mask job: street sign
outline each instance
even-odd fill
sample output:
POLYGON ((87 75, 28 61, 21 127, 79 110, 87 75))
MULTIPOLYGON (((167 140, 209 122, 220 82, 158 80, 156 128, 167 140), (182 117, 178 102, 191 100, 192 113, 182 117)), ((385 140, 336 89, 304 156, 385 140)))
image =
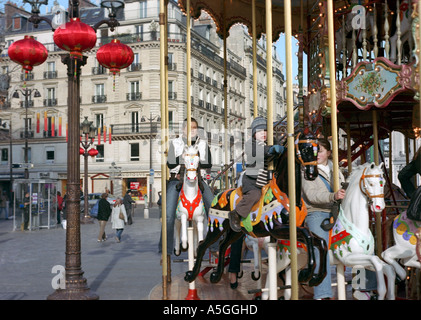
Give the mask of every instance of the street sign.
POLYGON ((150 175, 153 176, 154 174, 154 169, 151 168, 150 171, 150 175))

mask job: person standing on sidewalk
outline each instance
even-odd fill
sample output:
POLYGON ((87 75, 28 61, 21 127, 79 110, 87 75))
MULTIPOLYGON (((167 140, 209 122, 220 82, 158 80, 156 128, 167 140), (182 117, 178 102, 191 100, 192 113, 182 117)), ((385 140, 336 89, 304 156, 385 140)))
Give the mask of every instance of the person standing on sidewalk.
POLYGON ((111 219, 112 225, 112 229, 116 229, 116 241, 119 243, 121 240, 121 236, 124 230, 125 223, 127 223, 128 219, 128 218, 125 207, 121 198, 118 198, 115 202, 112 211, 111 219), (121 219, 120 214, 121 212, 124 219, 121 219))
POLYGON ((29 217, 30 201, 30 193, 28 192, 26 192, 24 197, 23 200, 24 219, 23 224, 23 230, 28 230, 29 217))
POLYGON ((60 224, 61 222, 61 212, 63 209, 63 199, 60 191, 57 191, 57 224, 60 224))
POLYGON ((132 204, 136 202, 131 198, 132 193, 130 189, 128 190, 127 190, 126 194, 124 197, 123 202, 127 216, 128 222, 127 222, 130 226, 133 222, 132 217, 132 204))
POLYGON ((98 210, 98 214, 97 218, 99 223, 100 229, 97 242, 98 241, 99 242, 105 241, 107 238, 105 232, 105 228, 107 221, 108 221, 112 211, 110 204, 107 199, 108 198, 108 194, 106 193, 102 193, 100 201, 99 199, 98 210))

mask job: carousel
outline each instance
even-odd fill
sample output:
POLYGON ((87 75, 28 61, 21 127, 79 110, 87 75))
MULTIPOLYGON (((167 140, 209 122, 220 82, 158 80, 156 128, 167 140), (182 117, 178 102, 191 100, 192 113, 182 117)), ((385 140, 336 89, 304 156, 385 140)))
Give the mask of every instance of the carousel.
MULTIPOLYGON (((316 272, 314 248, 335 267, 335 298, 342 300, 353 299, 354 278, 368 270, 374 272, 377 282, 376 299, 420 299, 420 221, 410 220, 406 214, 407 203, 399 202, 391 180, 392 155, 389 151, 389 171, 384 164, 385 160, 378 142, 387 138, 391 147, 393 131, 403 133, 407 143, 418 138, 421 129, 419 89, 420 30, 418 1, 398 0, 359 1, 305 0, 284 1, 272 0, 179 0, 178 4, 187 17, 186 70, 191 68, 191 44, 190 21, 201 16, 202 9, 210 15, 224 44, 224 76, 226 80, 226 46, 231 26, 240 23, 247 27, 253 40, 253 68, 256 72, 256 42, 264 33, 267 44, 267 56, 272 57, 272 44, 284 32, 285 40, 287 109, 286 120, 274 125, 272 105, 272 60, 267 58, 267 117, 268 145, 272 145, 275 131, 280 130, 285 151, 283 155, 271 161, 268 170, 273 173, 273 179, 262 191, 262 197, 246 221, 241 222, 242 232, 235 232, 229 227, 228 214, 242 197, 241 188, 228 188, 216 196, 206 218, 199 200, 196 210, 180 210, 182 245, 188 251, 188 264, 184 277, 172 277, 168 255, 162 255, 162 285, 154 295, 159 299, 252 299, 257 291, 265 299, 277 300, 281 294, 292 300, 304 299, 303 290, 319 284, 326 275, 326 266, 320 262, 316 272), (333 192, 339 191, 339 171, 347 171, 348 190, 331 230, 329 243, 313 235, 303 224, 303 206, 301 196, 301 179, 316 179, 318 174, 309 174, 317 164, 317 140, 321 136, 330 138, 332 147, 333 177, 333 192), (245 242, 261 244, 254 249, 255 257, 263 247, 267 253, 267 261, 259 270, 267 281, 243 286, 249 292, 226 295, 228 283, 224 271, 230 245, 245 234, 245 242), (299 122, 294 119, 291 39, 298 39, 299 122), (212 244, 218 245, 217 257, 209 277, 201 270, 204 255, 212 244), (366 162, 366 150, 373 149, 373 161, 366 162), (346 138, 346 149, 340 150, 338 146, 340 138, 346 138), (290 214, 287 224, 281 217, 282 208, 290 214), (285 270, 285 283, 280 284, 278 273, 285 270), (199 231, 199 244, 193 240, 195 230, 199 231), (308 62, 307 70, 303 69, 305 55, 308 62), (357 275, 347 274, 347 270, 358 271, 357 275), (308 95, 303 95, 304 87, 308 87, 308 95), (304 72, 307 76, 307 83, 303 84, 304 72), (298 174, 301 169, 305 172, 303 178, 298 174), (204 227, 207 236, 202 237, 204 227)), ((192 176, 197 168, 197 152, 190 140, 183 158, 187 170, 183 190, 187 207, 196 201, 197 189, 192 176)), ((166 2, 160 1, 161 88, 166 88, 167 79, 166 2)), ((167 252, 166 221, 166 135, 162 134, 162 151, 162 252, 167 252)), ((168 90, 161 90, 161 124, 163 133, 168 127, 168 90)), ((224 80, 225 148, 229 148, 228 131, 228 83, 224 80)), ((191 111, 190 72, 186 72, 187 124, 189 138, 191 111)), ((257 90, 253 90, 254 113, 257 117, 257 90)), ((249 268, 256 280, 256 268, 249 268)), ((252 86, 258 87, 255 77, 252 86)))

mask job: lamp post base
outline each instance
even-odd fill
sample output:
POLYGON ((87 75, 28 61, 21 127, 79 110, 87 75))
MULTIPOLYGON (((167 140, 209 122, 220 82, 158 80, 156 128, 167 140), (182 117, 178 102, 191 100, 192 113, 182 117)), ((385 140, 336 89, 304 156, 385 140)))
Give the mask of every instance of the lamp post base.
POLYGON ((92 224, 94 223, 94 219, 92 217, 88 216, 83 216, 81 220, 80 221, 81 224, 92 224))
POLYGON ((78 288, 75 288, 71 289, 58 289, 53 293, 47 297, 47 300, 99 300, 99 296, 93 292, 88 288, 84 288, 76 289, 78 288))

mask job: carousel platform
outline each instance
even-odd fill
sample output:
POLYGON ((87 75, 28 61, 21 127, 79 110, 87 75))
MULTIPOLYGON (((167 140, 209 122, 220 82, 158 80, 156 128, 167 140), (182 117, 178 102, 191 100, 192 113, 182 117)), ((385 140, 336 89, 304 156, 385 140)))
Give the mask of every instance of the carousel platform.
MULTIPOLYGON (((200 300, 259 300, 262 292, 258 292, 265 284, 267 272, 267 263, 264 262, 262 267, 263 269, 260 279, 256 281, 252 279, 251 274, 254 266, 250 263, 243 263, 243 269, 241 278, 238 278, 238 287, 231 290, 228 273, 226 267, 221 279, 218 283, 211 283, 210 278, 211 270, 202 276, 198 276, 195 281, 195 286, 197 290, 197 294, 200 300)), ((167 285, 167 300, 185 300, 188 294, 189 287, 189 283, 184 280, 184 273, 176 275, 172 275, 172 279, 167 285)), ((299 300, 313 300, 313 289, 306 285, 299 285, 299 300)), ((149 295, 149 300, 163 300, 163 292, 162 283, 158 283, 151 291, 149 295)), ((347 300, 353 300, 351 286, 347 285, 347 300)), ((278 299, 283 299, 284 295, 284 289, 278 290, 278 299)), ((332 271, 332 283, 336 283, 336 273, 332 271)), ((278 276, 278 285, 279 287, 284 285, 283 281, 278 276)), ((333 288, 334 299, 338 299, 335 285, 333 288)), ((351 275, 346 273, 346 280, 350 280, 351 275)), ((210 268, 211 266, 204 266, 202 273, 205 268, 210 268)))

